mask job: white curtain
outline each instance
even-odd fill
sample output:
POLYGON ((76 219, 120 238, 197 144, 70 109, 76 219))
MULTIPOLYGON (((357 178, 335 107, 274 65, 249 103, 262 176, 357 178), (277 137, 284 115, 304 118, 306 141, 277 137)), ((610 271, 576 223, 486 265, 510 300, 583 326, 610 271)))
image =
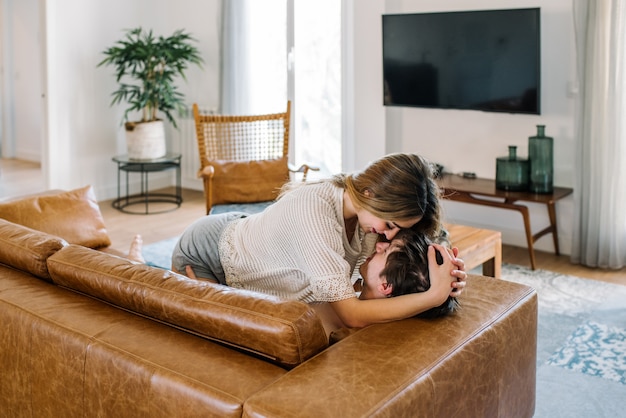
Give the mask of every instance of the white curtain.
POLYGON ((252 0, 222 0, 222 31, 221 54, 221 82, 220 113, 225 114, 248 114, 246 106, 247 101, 246 94, 249 89, 249 80, 248 73, 250 65, 246 52, 248 48, 247 41, 247 29, 249 25, 248 20, 249 16, 247 3, 252 0))
POLYGON ((285 111, 287 103, 286 40, 286 0, 222 0, 222 19, 223 23, 221 49, 221 114, 261 114, 285 111))
POLYGON ((571 260, 591 267, 618 269, 626 266, 626 116, 625 112, 626 82, 625 54, 626 50, 626 10, 624 0, 573 0, 578 73, 580 88, 577 119, 577 158, 575 188, 575 221, 571 260))

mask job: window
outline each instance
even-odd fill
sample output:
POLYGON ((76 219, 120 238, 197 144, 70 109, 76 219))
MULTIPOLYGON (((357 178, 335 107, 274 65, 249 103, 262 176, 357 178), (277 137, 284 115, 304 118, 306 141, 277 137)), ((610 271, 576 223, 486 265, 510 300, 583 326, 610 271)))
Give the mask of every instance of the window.
POLYGON ((294 1, 294 81, 295 113, 293 121, 296 138, 294 150, 296 163, 307 162, 320 167, 318 175, 327 176, 341 171, 341 93, 342 89, 341 76, 341 2, 334 0, 318 0, 314 1, 294 1))
POLYGON ((265 113, 284 110, 288 98, 292 99, 292 135, 290 160, 296 165, 307 163, 320 167, 320 171, 311 173, 309 177, 324 177, 341 171, 341 3, 334 0, 303 1, 285 0, 244 1, 225 1, 225 14, 223 111, 231 113, 265 113))

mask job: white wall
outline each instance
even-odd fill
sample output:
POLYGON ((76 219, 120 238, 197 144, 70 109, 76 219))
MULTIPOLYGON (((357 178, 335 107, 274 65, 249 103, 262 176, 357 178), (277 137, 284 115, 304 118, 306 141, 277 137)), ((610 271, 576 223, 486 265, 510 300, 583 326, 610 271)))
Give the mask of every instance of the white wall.
MULTIPOLYGON (((546 124, 546 134, 555 138, 555 185, 569 187, 573 185, 574 159, 574 96, 570 90, 575 86, 575 66, 571 0, 473 0, 470 8, 465 0, 441 0, 437 2, 426 2, 418 0, 386 0, 383 12, 375 2, 355 2, 355 16, 362 18, 354 28, 355 52, 364 49, 363 43, 368 43, 367 51, 355 54, 355 97, 360 90, 375 88, 373 97, 364 98, 367 102, 355 108, 354 120, 357 125, 363 122, 372 126, 384 124, 386 132, 385 152, 412 152, 421 154, 443 165, 448 172, 471 171, 484 178, 495 178, 495 157, 507 155, 509 145, 517 145, 519 156, 526 156, 528 137, 535 134, 537 124, 546 124), (381 72, 382 67, 381 34, 381 13, 409 13, 439 11, 541 7, 542 115, 517 115, 472 111, 387 107, 382 106, 381 72), (359 77, 359 71, 364 71, 367 77, 359 77)), ((526 243, 521 216, 516 212, 454 202, 444 202, 448 221, 503 231, 503 242, 525 247, 526 243)), ((561 252, 569 254, 572 235, 573 199, 570 195, 557 204, 561 252)), ((355 143, 355 155, 362 156, 355 161, 356 167, 362 167, 372 158, 359 150, 380 149, 380 138, 378 134, 368 135, 367 129, 361 129, 355 143)), ((530 205, 532 230, 536 232, 549 224, 545 205, 530 205)), ((545 236, 536 243, 536 249, 553 250, 551 236, 545 236)))
MULTIPOLYGON (((344 98, 345 111, 349 115, 344 160, 346 171, 360 169, 370 161, 390 152, 400 151, 420 153, 442 164, 451 172, 472 171, 483 177, 495 178, 495 158, 506 154, 508 145, 518 145, 519 154, 523 155, 536 124, 546 124, 547 134, 555 137, 555 185, 572 186, 573 160, 573 98, 568 95, 568 86, 575 81, 571 5, 570 0, 474 0, 471 9, 542 7, 542 116, 496 114, 468 111, 403 108, 385 108, 382 104, 381 14, 387 13, 457 10, 469 9, 465 0, 441 0, 435 3, 416 0, 345 0, 345 10, 351 13, 345 81, 350 94, 344 98)), ((193 68, 188 72, 188 84, 181 83, 189 104, 195 101, 217 109, 219 89, 218 75, 220 0, 113 0, 105 2, 77 0, 43 0, 46 9, 47 113, 49 145, 44 152, 44 165, 49 181, 47 187, 69 189, 92 183, 100 200, 114 198, 116 191, 116 168, 110 157, 125 150, 124 132, 119 125, 124 106, 109 108, 110 94, 116 87, 110 68, 96 68, 103 50, 121 37, 122 29, 142 25, 162 34, 168 34, 178 28, 185 28, 200 40, 199 48, 206 62, 203 70, 193 68)), ((520 215, 513 212, 451 202, 445 202, 448 221, 502 230, 505 243, 526 246, 520 215)), ((569 253, 573 204, 570 196, 557 205, 562 252, 569 253)), ((548 224, 544 206, 531 206, 532 225, 535 232, 548 224)), ((536 244, 539 249, 552 250, 550 237, 544 237, 536 244)))
POLYGON ((348 19, 350 24, 348 28, 344 28, 344 37, 347 41, 344 47, 344 64, 343 81, 344 87, 351 94, 345 98, 342 112, 350 118, 343 121, 349 125, 344 128, 343 171, 349 172, 361 169, 370 162, 386 154, 385 127, 385 117, 382 104, 383 77, 382 70, 382 34, 381 16, 384 12, 384 2, 377 0, 347 0, 346 13, 351 14, 348 19))
MULTIPOLYGON (((125 152, 125 141, 121 120, 125 106, 110 107, 110 95, 116 88, 112 67, 96 67, 103 57, 102 51, 124 36, 122 30, 139 26, 153 29, 155 34, 168 36, 176 29, 185 29, 198 39, 200 52, 205 61, 203 69, 192 67, 187 72, 187 84, 183 80, 179 83, 188 103, 199 102, 209 106, 218 107, 218 38, 221 0, 115 0, 105 1, 64 0, 46 1, 46 38, 47 70, 46 74, 48 138, 44 168, 48 179, 48 188, 70 189, 89 184, 93 184, 99 201, 115 197, 117 189, 116 165, 111 161, 111 157, 125 152)), ((170 132, 170 141, 179 136, 170 132)), ((170 176, 164 182, 172 185, 170 176)), ((179 144, 169 144, 175 148, 179 144)))

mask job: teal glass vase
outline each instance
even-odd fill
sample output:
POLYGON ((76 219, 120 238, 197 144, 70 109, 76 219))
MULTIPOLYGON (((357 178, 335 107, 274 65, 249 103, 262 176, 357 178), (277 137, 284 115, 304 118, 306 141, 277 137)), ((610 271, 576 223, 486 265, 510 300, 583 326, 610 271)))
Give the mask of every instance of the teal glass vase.
POLYGON ((548 194, 553 192, 553 138, 545 136, 545 125, 537 125, 537 135, 529 137, 528 148, 528 153, 530 166, 529 179, 529 191, 533 193, 544 194, 548 194))
POLYGON ((517 146, 509 146, 509 155, 504 157, 498 157, 496 160, 496 188, 501 190, 512 191, 527 191, 529 183, 528 177, 529 175, 529 169, 528 160, 517 157, 517 146))

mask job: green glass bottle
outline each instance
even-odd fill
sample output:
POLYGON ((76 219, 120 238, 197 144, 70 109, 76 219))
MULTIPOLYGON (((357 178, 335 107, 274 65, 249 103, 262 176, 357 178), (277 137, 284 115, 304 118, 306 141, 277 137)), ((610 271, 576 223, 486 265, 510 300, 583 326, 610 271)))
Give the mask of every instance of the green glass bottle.
POLYGON ((528 148, 528 152, 530 165, 529 182, 529 191, 534 193, 543 194, 548 194, 553 192, 553 138, 545 136, 545 125, 537 125, 537 135, 529 137, 528 148))
POLYGON ((529 169, 528 160, 517 157, 517 146, 509 146, 509 155, 504 157, 498 157, 496 160, 496 188, 501 190, 512 191, 528 191, 528 179, 529 169))

